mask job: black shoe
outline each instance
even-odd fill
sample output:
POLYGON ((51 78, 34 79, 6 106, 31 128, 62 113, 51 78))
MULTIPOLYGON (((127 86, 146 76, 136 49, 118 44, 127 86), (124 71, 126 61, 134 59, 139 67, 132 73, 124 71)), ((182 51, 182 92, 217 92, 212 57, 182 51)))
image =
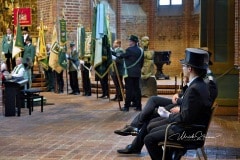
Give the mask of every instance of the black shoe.
POLYGON ((117 96, 113 97, 115 98, 109 99, 112 101, 117 101, 117 96))
POLYGON ((75 95, 79 95, 81 93, 77 92, 72 93, 75 95))
POLYGON ((123 98, 118 98, 117 101, 123 101, 123 98))
POLYGON ((92 94, 87 92, 82 95, 84 96, 92 96, 90 95, 92 94))
POLYGON ((141 107, 137 107, 133 110, 138 111, 142 111, 141 107))
POLYGON ((135 108, 137 105, 133 103, 129 106, 135 108))
POLYGON ((131 144, 129 145, 127 145, 125 149, 121 149, 117 150, 118 153, 123 154, 140 154, 141 152, 141 150, 137 150, 133 148, 131 144))
POLYGON ((107 95, 103 95, 97 98, 104 98, 105 99, 109 97, 107 95))
POLYGON ((76 92, 71 92, 68 94, 74 94, 76 92))
POLYGON ((103 99, 108 99, 109 97, 108 96, 104 96, 104 97, 101 98, 103 99))
POLYGON ((137 136, 139 131, 138 130, 138 129, 129 125, 126 125, 123 129, 119 130, 115 130, 114 133, 119 135, 126 136, 130 135, 135 136, 137 136))
POLYGON ((48 89, 47 92, 54 92, 54 89, 48 89))
POLYGON ((177 149, 173 151, 172 159, 175 160, 180 160, 183 155, 184 157, 184 154, 188 151, 184 149, 177 149))
POLYGON ((106 96, 104 95, 100 96, 97 98, 102 98, 106 96))
POLYGON ((125 107, 124 106, 121 110, 121 111, 126 112, 130 111, 129 110, 129 108, 125 107))

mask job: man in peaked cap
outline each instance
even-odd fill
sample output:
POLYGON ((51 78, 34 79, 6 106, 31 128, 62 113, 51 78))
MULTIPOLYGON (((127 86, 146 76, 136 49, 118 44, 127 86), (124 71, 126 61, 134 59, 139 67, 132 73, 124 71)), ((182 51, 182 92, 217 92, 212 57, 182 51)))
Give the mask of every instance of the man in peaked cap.
POLYGON ((134 42, 137 43, 139 42, 138 37, 134 35, 130 35, 129 40, 134 42))
MULTIPOLYGON (((208 66, 207 62, 209 57, 207 52, 203 50, 194 48, 187 48, 185 52, 185 59, 181 60, 182 68, 184 76, 189 77, 188 87, 183 96, 182 103, 180 106, 180 112, 176 113, 171 113, 167 111, 162 107, 158 107, 158 113, 160 116, 165 118, 160 126, 155 128, 151 129, 144 139, 144 143, 150 155, 153 160, 157 160, 162 157, 163 153, 162 146, 158 146, 158 142, 164 141, 166 128, 169 123, 176 122, 191 124, 203 125, 207 126, 210 120, 211 112, 212 100, 211 100, 208 87, 203 78, 205 77, 208 66)), ((175 153, 173 149, 166 153, 165 159, 171 159, 173 155, 180 155, 175 153)), ((169 136, 179 133, 177 126, 174 128, 170 128, 169 136)), ((181 150, 181 153, 180 157, 185 154, 186 150, 181 150)))
POLYGON ((143 66, 144 58, 144 54, 143 49, 138 46, 138 37, 134 35, 131 35, 129 38, 129 46, 126 50, 125 54, 121 54, 119 58, 123 58, 125 65, 125 70, 127 70, 127 76, 125 76, 124 81, 125 81, 126 97, 124 106, 122 109, 122 111, 127 112, 129 111, 129 107, 131 106, 131 102, 134 106, 136 111, 141 111, 142 107, 141 102, 141 91, 139 83, 141 76, 141 70, 143 66))
POLYGON ((69 70, 70 84, 72 91, 70 94, 79 95, 80 93, 78 81, 78 73, 79 61, 78 56, 79 58, 79 53, 77 51, 75 46, 75 42, 71 41, 73 42, 70 42, 70 47, 71 51, 68 56, 69 64, 69 70))

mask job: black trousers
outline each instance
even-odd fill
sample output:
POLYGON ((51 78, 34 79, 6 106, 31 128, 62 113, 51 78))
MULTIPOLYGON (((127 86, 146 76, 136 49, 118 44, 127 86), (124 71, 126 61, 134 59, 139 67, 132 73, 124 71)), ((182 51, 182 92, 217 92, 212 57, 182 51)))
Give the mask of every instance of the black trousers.
POLYGON ((172 100, 168 98, 157 96, 153 96, 149 98, 145 106, 141 112, 134 118, 130 125, 139 129, 140 131, 138 135, 136 136, 132 142, 132 147, 137 150, 141 150, 144 144, 144 139, 150 129, 158 126, 162 124, 161 123, 160 120, 165 118, 160 117, 156 111, 156 109, 160 106, 165 106, 172 105, 172 100))
POLYGON ((45 71, 45 75, 47 84, 47 90, 49 91, 54 90, 54 75, 53 71, 49 66, 48 70, 43 70, 45 71))
POLYGON ((13 70, 13 69, 16 65, 16 63, 15 58, 12 58, 12 53, 9 53, 9 52, 5 54, 7 68, 9 72, 13 70))
POLYGON ((122 98, 121 90, 120 85, 123 86, 123 77, 124 76, 120 75, 119 74, 120 84, 119 81, 115 72, 112 72, 111 75, 111 77, 116 88, 116 97, 118 98, 122 98))
POLYGON ((125 101, 125 107, 128 108, 131 106, 131 103, 134 104, 135 107, 140 108, 141 108, 141 94, 140 83, 139 85, 140 81, 140 78, 138 77, 128 77, 124 79, 125 83, 126 98, 125 101))
MULTIPOLYGON (((160 141, 164 141, 165 136, 165 132, 166 128, 169 123, 168 119, 162 119, 164 120, 160 121, 162 123, 159 123, 159 127, 156 127, 151 130, 145 137, 144 139, 144 143, 147 149, 152 160, 158 160, 162 158, 163 153, 162 146, 158 146, 158 144, 160 141)), ((166 152, 166 156, 165 159, 172 159, 172 157, 173 151, 169 150, 166 152)))
POLYGON ((139 129, 141 129, 142 125, 146 122, 148 122, 153 118, 155 117, 154 114, 156 114, 155 110, 160 106, 164 107, 170 104, 172 104, 172 100, 169 98, 162 97, 158 96, 153 96, 149 98, 145 106, 141 112, 135 117, 131 123, 131 126, 135 127, 139 129))
POLYGON ((78 72, 76 71, 69 71, 70 86, 72 90, 73 93, 77 93, 76 92, 80 93, 78 81, 78 72))
MULTIPOLYGON (((141 151, 144 145, 144 139, 148 132, 148 127, 150 122, 152 122, 147 121, 143 123, 142 122, 141 128, 138 135, 136 136, 132 142, 131 146, 136 150, 137 150, 141 151)), ((149 116, 149 119, 153 119, 156 117, 160 117, 159 116, 156 112, 150 116, 152 117, 150 118, 149 116)))
POLYGON ((109 98, 108 88, 109 90, 108 81, 108 74, 106 74, 102 79, 101 77, 100 82, 102 90, 102 95, 104 96, 108 96, 109 98))
POLYGON ((63 75, 63 71, 62 71, 59 73, 56 72, 57 84, 57 91, 58 93, 62 93, 64 91, 63 87, 64 89, 64 82, 63 75))
MULTIPOLYGON (((84 95, 86 96, 90 96, 91 94, 91 82, 89 76, 89 70, 87 69, 82 65, 81 68, 82 79, 83 87, 84 95)), ((91 64, 89 63, 85 63, 84 65, 89 68, 91 67, 91 64)))

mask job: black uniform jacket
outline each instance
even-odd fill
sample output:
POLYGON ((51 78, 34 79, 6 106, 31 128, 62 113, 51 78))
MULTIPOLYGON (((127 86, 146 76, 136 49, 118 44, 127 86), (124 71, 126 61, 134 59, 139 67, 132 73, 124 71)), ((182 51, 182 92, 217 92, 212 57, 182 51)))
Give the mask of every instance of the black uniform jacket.
POLYGON ((137 45, 130 47, 126 49, 126 53, 125 54, 121 54, 120 58, 124 58, 126 65, 127 69, 128 77, 141 77, 141 69, 143 66, 144 58, 144 54, 143 56, 144 52, 143 54, 141 50, 137 45), (132 66, 139 58, 141 59, 136 64, 137 65, 132 66), (141 55, 141 58, 140 57, 141 55), (130 67, 131 66, 133 67, 130 67))
POLYGON ((203 78, 198 77, 192 82, 185 92, 183 96, 182 103, 180 107, 180 112, 175 114, 170 114, 169 119, 170 122, 180 122, 192 124, 207 125, 209 121, 211 114, 212 101, 209 90, 208 85, 204 82, 203 78))

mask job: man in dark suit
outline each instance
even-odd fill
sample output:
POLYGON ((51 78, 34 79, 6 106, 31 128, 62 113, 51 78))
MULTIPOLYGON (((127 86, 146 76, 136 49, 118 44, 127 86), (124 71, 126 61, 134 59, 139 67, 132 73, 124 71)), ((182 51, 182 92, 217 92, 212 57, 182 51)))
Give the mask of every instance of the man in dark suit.
POLYGON ((184 78, 184 81, 181 93, 177 93, 173 95, 172 99, 159 96, 151 96, 148 100, 145 106, 141 112, 134 118, 130 125, 126 125, 123 129, 117 130, 114 131, 114 133, 124 136, 126 136, 131 135, 136 136, 132 142, 132 143, 128 145, 123 149, 121 149, 117 150, 118 153, 125 154, 137 154, 141 153, 141 151, 144 145, 144 138, 147 134, 147 128, 153 127, 157 125, 158 125, 155 118, 161 118, 157 112, 156 113, 156 109, 160 106, 162 106, 167 110, 173 113, 175 112, 179 112, 179 106, 181 103, 182 98, 181 98, 187 87, 188 78, 184 78), (151 121, 151 120, 155 120, 154 124, 148 125, 151 121))
POLYGON ((129 39, 129 46, 126 50, 125 54, 121 54, 120 57, 120 58, 124 58, 124 59, 126 66, 128 76, 124 78, 125 83, 126 95, 125 104, 123 108, 122 107, 122 111, 129 111, 129 108, 131 105, 132 102, 136 108, 135 110, 140 111, 141 111, 142 107, 141 102, 141 91, 139 82, 141 77, 141 70, 143 66, 144 58, 144 53, 142 49, 138 46, 138 41, 139 43, 138 37, 134 35, 131 35, 129 39))
MULTIPOLYGON (((194 124, 203 125, 207 126, 209 122, 211 114, 211 108, 212 102, 209 91, 208 85, 205 83, 203 78, 206 76, 208 66, 206 63, 206 59, 208 59, 208 53, 204 50, 192 48, 186 48, 186 55, 184 60, 180 60, 183 66, 183 72, 184 76, 188 76, 189 78, 188 88, 185 92, 183 96, 182 103, 180 106, 180 112, 176 113, 171 113, 167 111, 162 107, 159 107, 158 112, 160 116, 166 118, 162 122, 161 126, 154 128, 148 133, 144 139, 144 143, 152 159, 156 160, 162 157, 163 152, 162 150, 162 146, 158 146, 158 142, 163 141, 165 136, 165 131, 166 127, 169 123, 176 122, 180 122, 188 124, 194 124)), ((177 128, 170 128, 170 135, 172 135, 179 131, 174 130, 177 128)), ((173 152, 167 152, 166 159, 172 157, 173 152)))
MULTIPOLYGON (((145 136, 147 135, 147 130, 151 130, 151 129, 161 125, 163 123, 159 121, 166 118, 159 117, 159 114, 156 113, 156 108, 160 106, 165 107, 165 109, 171 112, 171 113, 175 113, 179 112, 179 105, 181 105, 182 97, 182 95, 185 91, 187 89, 188 77, 184 76, 184 84, 182 89, 182 93, 178 94, 176 94, 172 97, 172 101, 171 99, 158 96, 153 96, 149 98, 142 112, 139 113, 134 119, 131 123, 131 124, 120 130, 116 130, 115 133, 121 135, 125 136, 130 135, 137 135, 134 139, 131 144, 127 145, 126 148, 117 150, 119 153, 126 154, 133 154, 140 153, 144 143, 143 141, 145 136)), ((217 87, 210 69, 208 67, 208 74, 205 80, 209 90, 212 104, 217 96, 218 92, 217 87)), ((213 63, 209 59, 209 65, 213 63)))

